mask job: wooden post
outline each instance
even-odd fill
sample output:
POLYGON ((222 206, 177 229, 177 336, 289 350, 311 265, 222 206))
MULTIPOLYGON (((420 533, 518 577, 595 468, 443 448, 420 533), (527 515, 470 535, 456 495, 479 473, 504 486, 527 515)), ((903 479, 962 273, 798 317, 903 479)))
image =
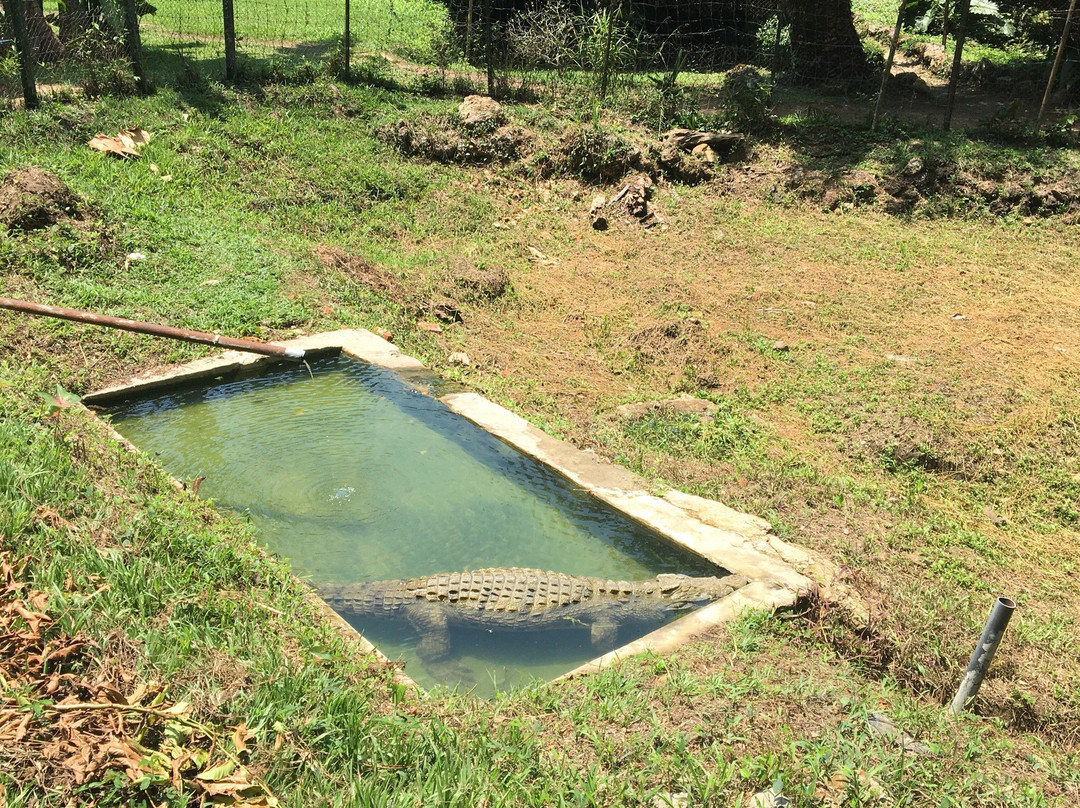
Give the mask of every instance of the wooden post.
POLYGON ((877 100, 871 124, 871 131, 876 130, 884 97, 887 89, 887 84, 891 77, 891 72, 902 26, 905 8, 907 0, 900 0, 897 18, 892 37, 889 52, 884 70, 877 100))
POLYGON ((36 90, 35 71, 35 57, 27 29, 25 0, 6 0, 4 4, 7 15, 10 20, 19 62, 25 109, 37 108, 39 102, 36 90))
POLYGON ((1035 129, 1036 133, 1041 129, 1049 99, 1063 56, 1066 46, 1068 36, 1070 31, 1077 0, 1071 0, 1059 45, 1044 94, 1038 115, 1035 129))
POLYGON ((953 62, 951 68, 946 112, 943 122, 943 129, 947 131, 951 128, 951 120, 955 102, 955 97, 959 78, 962 55, 968 24, 970 0, 960 0, 958 27, 955 34, 955 48, 953 62))
POLYGON ((351 4, 350 0, 344 0, 344 26, 343 49, 344 68, 343 72, 344 80, 348 83, 351 79, 351 4))
POLYGON ((237 77, 236 48, 233 0, 222 0, 223 12, 223 25, 225 45, 225 79, 233 82, 237 77))
POLYGON ((123 8, 125 47, 135 75, 140 93, 147 94, 151 91, 150 85, 142 49, 139 21, 136 5, 136 0, 123 0, 123 8))
POLYGON ((947 47, 948 36, 950 31, 949 27, 950 17, 950 4, 951 0, 945 0, 942 4, 942 10, 943 16, 942 23, 943 27, 942 36, 942 49, 946 51, 947 47))
POLYGON ((467 9, 465 31, 464 54, 465 62, 469 64, 471 57, 472 42, 473 14, 474 0, 468 0, 467 9))
POLYGON ((494 53, 491 18, 491 6, 492 0, 483 0, 484 5, 483 18, 486 68, 487 76, 487 91, 489 96, 494 96, 495 88, 494 53))

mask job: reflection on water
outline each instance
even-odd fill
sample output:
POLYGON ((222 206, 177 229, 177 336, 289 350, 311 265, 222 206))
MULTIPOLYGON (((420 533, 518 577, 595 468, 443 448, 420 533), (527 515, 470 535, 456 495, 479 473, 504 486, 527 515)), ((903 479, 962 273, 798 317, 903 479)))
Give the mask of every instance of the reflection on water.
MULTIPOLYGON (((114 427, 178 478, 204 477, 199 492, 220 505, 250 515, 269 549, 291 560, 297 574, 319 582, 348 582, 402 578, 436 572, 503 566, 530 567, 611 578, 644 579, 665 571, 712 575, 716 568, 676 549, 639 524, 605 506, 556 473, 456 415, 424 391, 388 371, 354 360, 330 359, 312 363, 313 373, 286 365, 269 374, 228 379, 125 404, 113 412, 114 427)), ((583 648, 576 632, 526 633, 520 636, 455 637, 454 649, 461 654, 459 669, 472 671, 464 678, 433 677, 489 691, 493 675, 501 688, 534 676, 549 678, 595 656, 586 631, 583 648)), ((430 682, 432 678, 416 668, 415 643, 406 625, 372 626, 358 626, 383 650, 406 659, 410 676, 430 682)))

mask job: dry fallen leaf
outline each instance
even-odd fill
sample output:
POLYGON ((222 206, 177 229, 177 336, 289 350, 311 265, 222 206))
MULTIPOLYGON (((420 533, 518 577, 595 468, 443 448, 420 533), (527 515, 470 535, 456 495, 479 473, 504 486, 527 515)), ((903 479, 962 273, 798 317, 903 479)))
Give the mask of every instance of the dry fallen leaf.
POLYGON ((236 753, 240 754, 247 751, 247 741, 255 738, 254 734, 248 728, 245 722, 241 722, 234 730, 232 738, 236 753))
POLYGON ((89 140, 87 145, 96 150, 105 153, 128 159, 137 159, 142 156, 135 147, 135 141, 129 137, 125 140, 122 136, 109 137, 101 133, 99 133, 89 140))
POLYGON ((150 141, 151 134, 140 127, 133 127, 133 128, 121 131, 121 135, 130 139, 136 146, 140 145, 144 145, 150 141))

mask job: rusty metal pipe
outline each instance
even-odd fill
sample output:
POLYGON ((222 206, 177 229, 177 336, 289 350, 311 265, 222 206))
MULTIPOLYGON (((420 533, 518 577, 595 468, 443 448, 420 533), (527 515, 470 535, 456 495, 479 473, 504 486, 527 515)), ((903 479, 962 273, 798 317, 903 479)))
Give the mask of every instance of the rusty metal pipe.
POLYGON ((304 350, 201 332, 104 315, 73 309, 7 298, 0 298, 0 308, 21 312, 113 328, 177 340, 226 348, 268 356, 302 360, 306 354, 304 350))

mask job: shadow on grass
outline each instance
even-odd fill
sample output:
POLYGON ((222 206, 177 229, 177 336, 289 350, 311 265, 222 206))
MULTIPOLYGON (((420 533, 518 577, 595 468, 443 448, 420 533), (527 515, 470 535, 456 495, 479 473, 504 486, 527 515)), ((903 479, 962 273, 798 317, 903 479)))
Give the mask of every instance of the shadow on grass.
MULTIPOLYGON (((184 101, 207 115, 219 117, 226 102, 224 94, 215 85, 226 80, 224 45, 219 40, 192 40, 180 43, 147 46, 144 51, 148 71, 154 84, 172 86, 184 101)), ((310 83, 333 55, 339 43, 334 37, 324 40, 277 46, 259 46, 256 53, 238 51, 236 84, 257 91, 264 83, 310 83)))

